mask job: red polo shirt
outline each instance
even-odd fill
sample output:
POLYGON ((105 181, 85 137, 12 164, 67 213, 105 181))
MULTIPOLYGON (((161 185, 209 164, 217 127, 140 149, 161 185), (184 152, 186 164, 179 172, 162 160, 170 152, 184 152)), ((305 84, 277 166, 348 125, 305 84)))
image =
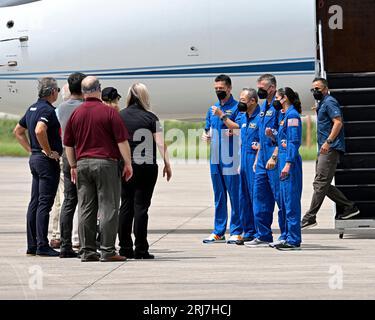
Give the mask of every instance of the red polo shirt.
POLYGON ((70 147, 75 147, 77 161, 82 158, 104 158, 121 159, 121 155, 117 144, 129 139, 128 132, 119 114, 115 109, 103 104, 99 99, 93 98, 89 98, 76 109, 75 109, 68 121, 65 131, 64 138, 64 145, 70 147))

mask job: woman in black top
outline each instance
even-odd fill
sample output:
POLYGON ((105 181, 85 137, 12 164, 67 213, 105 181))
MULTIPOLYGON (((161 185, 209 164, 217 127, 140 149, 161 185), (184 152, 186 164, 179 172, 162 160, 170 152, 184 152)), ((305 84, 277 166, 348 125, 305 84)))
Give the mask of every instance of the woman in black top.
POLYGON ((143 259, 152 259, 155 257, 148 252, 149 246, 147 240, 148 210, 151 203, 152 194, 157 180, 158 170, 156 150, 157 147, 164 161, 163 177, 166 176, 168 182, 172 175, 168 154, 167 147, 164 142, 162 128, 156 115, 150 111, 149 93, 145 85, 140 83, 136 83, 129 88, 126 104, 126 108, 119 112, 128 130, 130 137, 129 142, 131 149, 132 156, 133 176, 128 182, 122 180, 122 199, 119 218, 119 235, 120 255, 128 258, 143 259), (135 249, 133 249, 133 243, 131 235, 133 224, 134 220, 135 249))

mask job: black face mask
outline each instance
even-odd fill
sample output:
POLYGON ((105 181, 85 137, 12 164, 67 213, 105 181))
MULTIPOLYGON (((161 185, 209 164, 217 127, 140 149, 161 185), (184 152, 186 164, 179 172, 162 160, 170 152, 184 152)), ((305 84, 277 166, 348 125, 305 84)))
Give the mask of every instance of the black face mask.
POLYGON ((239 112, 246 112, 247 110, 247 104, 243 103, 244 102, 239 102, 238 104, 238 108, 239 112))
POLYGON ((258 91, 258 97, 261 99, 266 99, 268 95, 268 92, 265 90, 261 88, 259 88, 258 91))
POLYGON ((273 105, 274 108, 278 111, 282 109, 283 107, 280 101, 278 100, 274 100, 273 105))
POLYGON ((227 96, 227 95, 226 91, 216 91, 216 94, 218 98, 220 101, 224 100, 227 96))
POLYGON ((313 93, 314 98, 319 101, 321 101, 323 98, 324 97, 322 92, 318 90, 314 90, 313 93))

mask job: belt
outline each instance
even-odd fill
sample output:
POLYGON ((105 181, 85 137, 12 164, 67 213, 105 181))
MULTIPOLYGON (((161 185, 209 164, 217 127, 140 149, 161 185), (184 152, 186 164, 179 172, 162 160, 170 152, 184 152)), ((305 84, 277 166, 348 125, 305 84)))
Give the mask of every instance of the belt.
POLYGON ((77 161, 86 160, 109 160, 117 162, 120 160, 113 158, 96 158, 84 157, 82 158, 81 158, 77 161))

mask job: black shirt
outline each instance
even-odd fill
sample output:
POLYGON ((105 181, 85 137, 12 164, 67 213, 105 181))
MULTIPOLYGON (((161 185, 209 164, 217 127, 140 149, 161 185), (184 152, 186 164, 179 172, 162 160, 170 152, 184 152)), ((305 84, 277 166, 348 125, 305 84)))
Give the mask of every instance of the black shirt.
POLYGON ((19 122, 22 127, 28 129, 29 136, 32 152, 41 152, 42 150, 41 146, 40 146, 36 136, 35 129, 38 122, 40 121, 46 124, 48 128, 47 131, 48 140, 50 147, 52 151, 57 151, 61 155, 63 150, 62 146, 62 142, 60 134, 60 124, 57 118, 56 112, 54 107, 47 101, 43 99, 40 99, 28 109, 25 114, 19 122))
POLYGON ((161 132, 162 128, 158 118, 155 114, 145 109, 137 104, 133 104, 120 111, 120 115, 123 120, 125 125, 128 130, 130 138, 128 139, 132 155, 132 164, 157 164, 156 145, 153 134, 157 132, 161 132))

